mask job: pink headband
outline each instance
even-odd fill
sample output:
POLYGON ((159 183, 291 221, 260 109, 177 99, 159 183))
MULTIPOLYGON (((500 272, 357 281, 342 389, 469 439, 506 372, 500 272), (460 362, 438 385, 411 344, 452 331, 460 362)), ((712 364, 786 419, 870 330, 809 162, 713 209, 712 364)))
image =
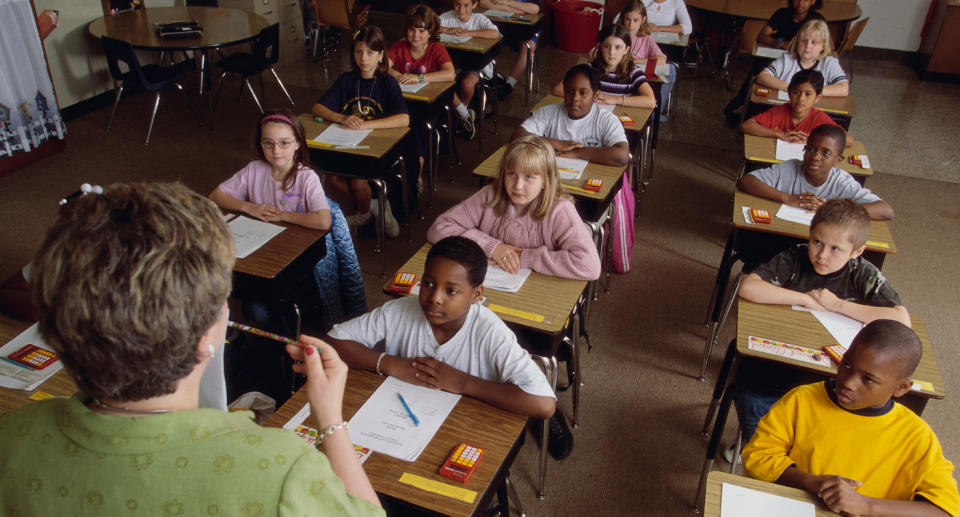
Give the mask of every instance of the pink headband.
POLYGON ((261 125, 270 120, 275 120, 273 119, 281 120, 287 123, 292 126, 295 126, 292 120, 288 117, 284 115, 280 114, 272 114, 262 118, 260 122, 261 125))

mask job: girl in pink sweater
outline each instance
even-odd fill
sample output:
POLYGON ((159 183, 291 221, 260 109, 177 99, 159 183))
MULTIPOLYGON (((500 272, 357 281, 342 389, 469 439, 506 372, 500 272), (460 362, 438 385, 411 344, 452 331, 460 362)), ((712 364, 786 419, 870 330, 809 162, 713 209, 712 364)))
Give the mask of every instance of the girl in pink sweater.
POLYGON ((476 242, 487 253, 490 263, 514 274, 521 268, 529 268, 540 273, 561 277, 586 280, 598 279, 600 272, 600 261, 596 247, 571 198, 562 192, 553 148, 540 136, 528 135, 510 143, 500 162, 497 180, 436 218, 426 237, 432 244, 448 236, 464 236, 476 242))

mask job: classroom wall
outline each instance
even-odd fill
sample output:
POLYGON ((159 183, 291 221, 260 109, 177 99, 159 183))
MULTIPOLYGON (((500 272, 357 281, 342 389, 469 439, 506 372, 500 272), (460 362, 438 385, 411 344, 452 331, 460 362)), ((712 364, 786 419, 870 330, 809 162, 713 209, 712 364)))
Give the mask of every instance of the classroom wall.
POLYGON ((870 17, 870 21, 857 42, 858 46, 898 50, 909 52, 916 52, 920 45, 920 34, 931 0, 858 0, 863 13, 863 17, 870 17))
MULTIPOLYGON (((87 26, 95 19, 103 16, 101 0, 34 0, 35 9, 38 13, 46 9, 59 11, 58 27, 43 41, 53 84, 60 108, 64 108, 114 88, 99 41, 93 38, 87 30, 87 26)), ((154 7, 172 6, 176 3, 183 4, 182 0, 148 0, 147 5, 154 7)))

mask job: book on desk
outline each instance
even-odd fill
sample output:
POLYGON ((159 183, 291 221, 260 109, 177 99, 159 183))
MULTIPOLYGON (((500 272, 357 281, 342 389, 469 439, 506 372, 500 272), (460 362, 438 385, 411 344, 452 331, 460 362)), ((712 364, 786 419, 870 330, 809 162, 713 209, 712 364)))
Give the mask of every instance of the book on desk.
POLYGON ((153 24, 159 37, 165 39, 176 39, 198 37, 202 35, 203 28, 196 20, 181 20, 179 21, 157 22, 153 24))

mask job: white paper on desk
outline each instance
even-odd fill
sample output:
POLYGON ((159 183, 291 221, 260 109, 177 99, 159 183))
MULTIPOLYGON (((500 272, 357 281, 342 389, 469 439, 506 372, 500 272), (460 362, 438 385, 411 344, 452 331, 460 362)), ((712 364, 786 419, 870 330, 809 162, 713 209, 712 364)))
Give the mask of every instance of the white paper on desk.
POLYGON ((837 343, 849 348, 854 338, 863 327, 863 323, 854 319, 838 313, 826 311, 815 311, 799 305, 794 305, 791 307, 795 310, 810 312, 833 337, 837 343))
POLYGON ((669 76, 670 68, 668 64, 660 64, 656 65, 654 73, 658 76, 665 77, 669 76))
POLYGON ((358 130, 347 129, 337 124, 331 124, 329 127, 312 140, 322 144, 326 144, 332 146, 357 146, 366 136, 372 132, 372 129, 358 130))
POLYGON ((815 506, 811 503, 755 490, 728 483, 722 483, 721 492, 721 506, 720 513, 721 517, 815 517, 816 511, 815 506))
POLYGON ((488 17, 495 17, 500 18, 509 19, 513 17, 513 13, 508 12, 499 10, 489 9, 481 13, 488 17))
POLYGON ((310 414, 311 407, 308 401, 301 409, 282 426, 283 429, 291 430, 295 430, 298 426, 302 424, 310 414))
POLYGON ((286 229, 284 227, 250 218, 245 216, 239 216, 228 224, 235 241, 236 249, 235 257, 240 259, 245 258, 268 242, 274 237, 286 229))
POLYGON ((440 34, 440 42, 445 43, 465 43, 472 38, 469 36, 461 36, 450 34, 440 34))
MULTIPOLYGON (((63 367, 62 363, 59 359, 42 370, 34 370, 12 364, 6 361, 0 361, 0 386, 10 388, 31 391, 59 371, 63 367)), ((54 351, 52 347, 46 344, 40 335, 37 324, 35 323, 10 341, 0 348, 0 357, 6 357, 27 345, 31 344, 50 351, 54 351)))
POLYGON ((656 32, 652 33, 653 38, 657 43, 666 44, 678 44, 680 41, 680 33, 656 32))
POLYGON ((803 150, 804 144, 800 143, 790 143, 777 139, 776 142, 776 159, 781 161, 793 159, 803 160, 803 150))
POLYGON ((486 275, 483 282, 485 288, 506 292, 516 292, 520 290, 532 271, 528 268, 520 268, 517 274, 512 274, 496 266, 488 266, 486 275))
POLYGON ((776 217, 785 220, 809 226, 815 213, 802 208, 794 207, 785 204, 781 204, 776 214, 776 217))
POLYGON ((357 411, 349 423, 348 432, 352 443, 406 461, 415 461, 430 441, 460 399, 460 395, 413 385, 392 377, 388 377, 357 411), (398 393, 402 395, 412 411, 420 420, 420 424, 415 426, 399 400, 398 393))
POLYGON ((579 180, 588 164, 587 160, 563 157, 557 157, 556 162, 558 169, 559 176, 561 180, 579 180))
POLYGON ((407 84, 400 84, 400 88, 403 93, 415 93, 430 83, 426 82, 421 82, 423 83, 417 82, 419 83, 407 84))
POLYGON ((777 99, 785 102, 789 101, 789 93, 785 90, 778 90, 777 99))
POLYGON ((787 52, 783 49, 777 49, 769 47, 763 46, 757 46, 754 56, 776 59, 787 52))

